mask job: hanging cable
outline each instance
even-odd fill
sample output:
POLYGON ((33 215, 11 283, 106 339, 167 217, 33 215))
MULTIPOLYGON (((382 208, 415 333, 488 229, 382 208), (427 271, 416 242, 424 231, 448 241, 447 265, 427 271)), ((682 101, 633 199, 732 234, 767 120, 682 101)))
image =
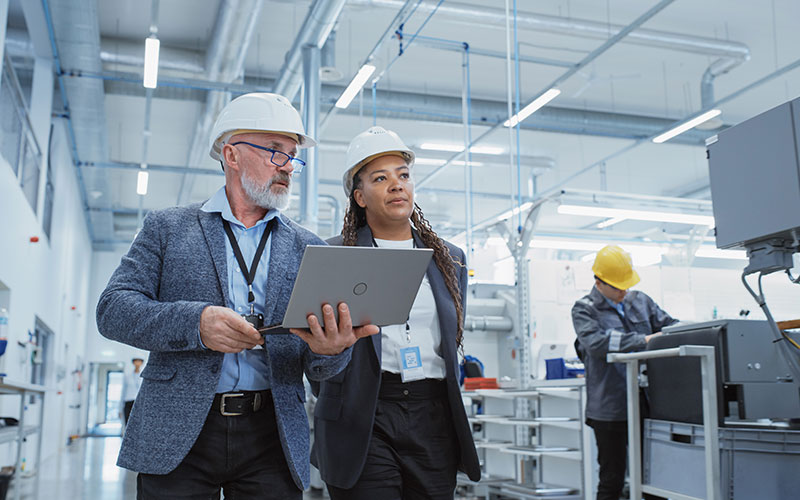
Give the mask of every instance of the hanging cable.
MULTIPOLYGON (((772 315, 767 304, 763 293, 762 278, 764 273, 760 272, 758 276, 758 287, 759 291, 757 295, 746 280, 747 272, 743 271, 741 278, 742 282, 747 290, 757 303, 763 310, 775 338, 774 342, 786 341, 800 351, 800 345, 779 328, 772 315)), ((793 355, 788 351, 778 346, 778 349, 790 369, 794 372, 796 379, 800 380, 800 366, 798 363, 797 355, 793 355)))

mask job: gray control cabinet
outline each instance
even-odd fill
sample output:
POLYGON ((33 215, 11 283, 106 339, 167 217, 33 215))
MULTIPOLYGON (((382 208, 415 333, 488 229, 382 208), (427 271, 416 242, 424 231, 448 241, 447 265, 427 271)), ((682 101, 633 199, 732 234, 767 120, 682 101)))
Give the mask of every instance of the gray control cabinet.
POLYGON ((711 192, 716 226, 716 243, 718 248, 735 248, 774 238, 795 241, 800 233, 800 97, 772 109, 721 132, 707 141, 711 192))

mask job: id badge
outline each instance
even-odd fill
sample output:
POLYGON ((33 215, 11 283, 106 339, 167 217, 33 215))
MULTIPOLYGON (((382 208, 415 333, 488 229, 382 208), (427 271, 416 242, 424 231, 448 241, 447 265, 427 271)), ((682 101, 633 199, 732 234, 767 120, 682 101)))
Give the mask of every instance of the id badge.
POLYGON ((399 351, 401 371, 401 379, 403 383, 413 381, 420 380, 425 378, 420 353, 420 348, 417 346, 410 346, 412 347, 401 348, 399 351))

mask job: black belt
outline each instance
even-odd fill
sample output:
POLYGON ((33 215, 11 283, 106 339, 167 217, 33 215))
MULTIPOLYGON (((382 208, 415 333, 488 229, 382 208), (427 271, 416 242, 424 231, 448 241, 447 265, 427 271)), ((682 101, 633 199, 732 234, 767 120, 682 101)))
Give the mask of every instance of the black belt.
POLYGON ((271 391, 269 390, 261 391, 246 391, 222 393, 216 393, 211 407, 211 411, 218 411, 224 416, 237 416, 254 413, 264 408, 267 404, 272 402, 271 391))

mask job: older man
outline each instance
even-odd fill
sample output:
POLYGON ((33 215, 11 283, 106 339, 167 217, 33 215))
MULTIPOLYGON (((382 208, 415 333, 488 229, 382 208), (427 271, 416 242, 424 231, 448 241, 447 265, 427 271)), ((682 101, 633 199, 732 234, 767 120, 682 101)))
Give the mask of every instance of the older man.
POLYGON ((118 460, 120 466, 139 472, 137 481, 138 499, 218 498, 221 487, 227 498, 299 499, 309 480, 308 422, 304 409, 303 372, 312 380, 322 380, 339 373, 351 358, 351 345, 360 337, 378 332, 377 326, 352 329, 346 304, 339 304, 339 325, 329 304, 323 308, 324 326, 310 315, 310 334, 261 336, 254 326, 281 322, 305 246, 324 242, 280 213, 288 206, 293 175, 305 164, 296 157, 298 149, 316 144, 305 133, 299 115, 284 96, 254 92, 236 98, 221 112, 213 129, 209 154, 223 166, 226 184, 204 203, 149 212, 143 227, 100 298, 97 310, 97 326, 104 336, 151 352, 142 376, 143 382, 131 415, 118 460))
POLYGON ((644 350, 650 339, 660 334, 662 328, 677 322, 642 291, 628 291, 641 280, 633 267, 630 255, 617 245, 609 245, 598 251, 593 267, 595 284, 590 293, 576 302, 572 310, 573 325, 577 335, 576 348, 585 365, 587 390, 586 423, 593 428, 597 443, 599 470, 598 500, 618 500, 623 489, 627 459, 627 415, 626 378, 623 364, 607 364, 606 355, 610 352, 627 352, 644 350))

